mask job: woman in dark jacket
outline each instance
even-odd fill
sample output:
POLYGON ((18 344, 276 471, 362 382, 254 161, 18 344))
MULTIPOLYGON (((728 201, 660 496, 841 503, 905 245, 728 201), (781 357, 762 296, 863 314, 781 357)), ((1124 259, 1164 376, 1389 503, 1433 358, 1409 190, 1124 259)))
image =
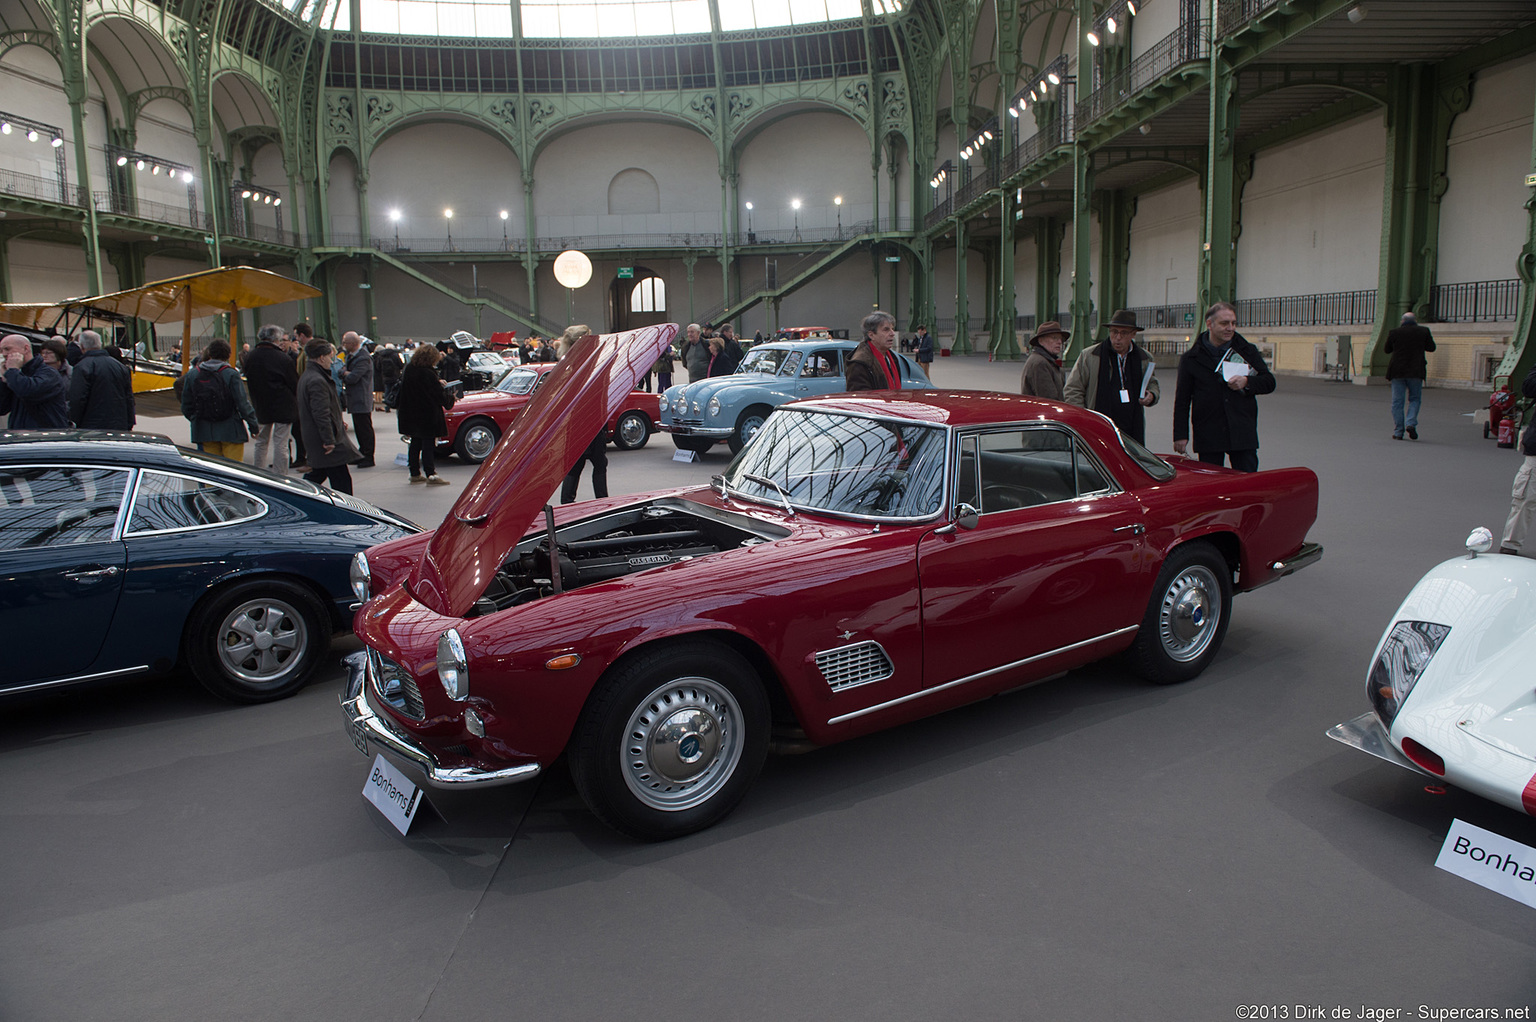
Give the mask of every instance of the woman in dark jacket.
POLYGON ((401 434, 409 437, 408 462, 411 483, 446 485, 448 481, 435 474, 435 451, 437 439, 447 433, 444 412, 454 402, 435 371, 435 366, 444 356, 437 348, 427 343, 418 346, 403 372, 396 404, 398 428, 401 434))

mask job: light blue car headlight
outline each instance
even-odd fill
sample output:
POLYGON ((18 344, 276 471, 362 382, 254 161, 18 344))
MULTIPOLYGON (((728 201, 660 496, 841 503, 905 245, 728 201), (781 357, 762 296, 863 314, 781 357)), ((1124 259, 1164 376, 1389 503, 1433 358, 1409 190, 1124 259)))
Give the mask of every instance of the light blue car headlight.
POLYGON ((721 407, 718 397, 712 397, 709 401, 707 407, 707 412, 709 416, 714 417, 720 414, 721 407))
POLYGON ((664 393, 658 397, 658 411, 664 413, 669 409, 669 401, 667 395, 664 393))
POLYGON ((1368 695, 1377 714, 1384 726, 1389 727, 1418 680, 1452 628, 1447 625, 1418 621, 1398 621, 1388 634, 1368 676, 1368 695))

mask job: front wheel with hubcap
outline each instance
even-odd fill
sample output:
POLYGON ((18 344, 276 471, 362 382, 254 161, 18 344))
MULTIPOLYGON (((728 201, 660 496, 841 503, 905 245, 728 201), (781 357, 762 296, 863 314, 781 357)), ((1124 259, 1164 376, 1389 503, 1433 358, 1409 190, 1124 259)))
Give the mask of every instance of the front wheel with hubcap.
POLYGON ((484 418, 476 418, 470 420, 461 426, 454 444, 454 451, 464 461, 471 464, 480 464, 492 453, 500 436, 500 431, 492 420, 484 418))
POLYGON ((644 447, 648 441, 651 430, 650 420, 645 413, 633 409, 624 413, 618 418, 613 434, 614 443, 621 450, 636 450, 644 447))
POLYGON ((765 406, 752 406, 745 410, 739 417, 733 432, 728 439, 728 446, 733 454, 738 453, 762 427, 773 409, 765 406))
POLYGON ((298 584, 278 579, 261 579, 232 585, 198 607, 190 618, 185 640, 186 659, 195 678, 214 694, 236 702, 255 703, 285 698, 297 692, 308 680, 330 643, 329 618, 312 593, 298 584))
POLYGON ((762 685, 750 663, 726 647, 700 641, 644 654, 601 683, 589 701, 572 739, 570 764, 576 787, 593 813, 614 829, 646 841, 672 839, 714 825, 734 808, 758 774, 766 754, 770 711, 762 685))
POLYGON ((1161 570, 1129 656, 1134 669, 1148 680, 1161 684, 1186 681, 1199 675, 1219 651, 1228 625, 1232 593, 1231 569, 1220 553, 1208 543, 1196 542, 1174 549, 1161 570))

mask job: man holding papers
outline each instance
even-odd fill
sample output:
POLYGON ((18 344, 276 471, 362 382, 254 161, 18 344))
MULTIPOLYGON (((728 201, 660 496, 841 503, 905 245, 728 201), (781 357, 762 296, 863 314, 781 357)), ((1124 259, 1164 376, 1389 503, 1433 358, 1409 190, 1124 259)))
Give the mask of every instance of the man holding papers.
POLYGON ((1161 392, 1155 373, 1155 363, 1145 348, 1135 343, 1135 335, 1144 329, 1136 323, 1135 314, 1128 310, 1118 310, 1108 322, 1109 339, 1084 349, 1079 356, 1065 384, 1064 395, 1067 402, 1100 412, 1112 419, 1123 433, 1145 444, 1145 408, 1155 404, 1161 392))
POLYGON ((1200 461, 1220 465, 1227 457, 1235 470, 1251 472, 1258 470, 1257 404, 1255 395, 1273 393, 1276 382, 1259 351, 1236 331, 1236 309, 1229 303, 1219 302, 1212 305, 1206 316, 1206 329, 1180 359, 1173 416, 1173 438, 1175 451, 1184 455, 1190 436, 1190 421, 1192 412, 1194 446, 1200 461))

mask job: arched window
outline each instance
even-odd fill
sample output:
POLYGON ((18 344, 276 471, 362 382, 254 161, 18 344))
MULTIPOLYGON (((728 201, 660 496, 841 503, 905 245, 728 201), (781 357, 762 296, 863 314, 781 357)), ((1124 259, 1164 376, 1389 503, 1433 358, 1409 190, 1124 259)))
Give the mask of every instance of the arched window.
POLYGON ((608 192, 608 214, 652 214, 660 212, 659 188, 655 178, 649 172, 636 168, 630 168, 620 172, 611 180, 608 192))
POLYGON ((642 279, 635 284, 630 293, 630 312, 665 312, 667 308, 666 303, 666 287, 663 278, 653 276, 642 279))

